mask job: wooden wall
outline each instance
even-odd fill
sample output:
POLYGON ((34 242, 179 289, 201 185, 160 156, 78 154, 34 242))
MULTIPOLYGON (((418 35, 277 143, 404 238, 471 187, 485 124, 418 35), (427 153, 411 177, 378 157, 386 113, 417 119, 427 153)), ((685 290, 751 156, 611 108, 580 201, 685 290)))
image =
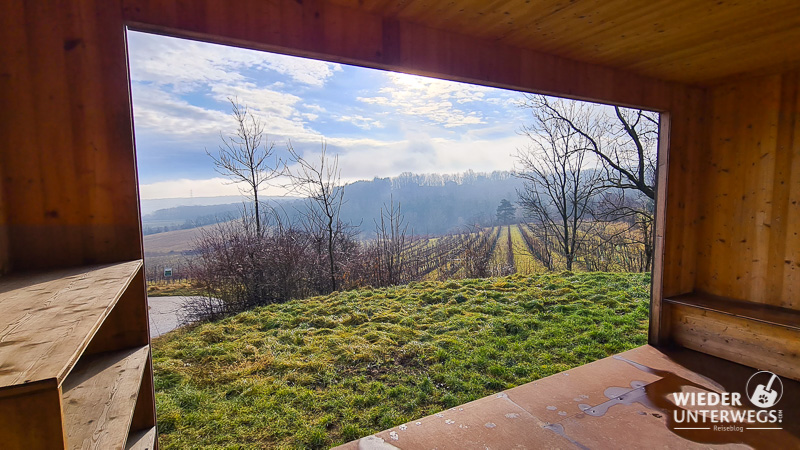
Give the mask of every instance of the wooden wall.
POLYGON ((708 104, 705 90, 656 80, 616 70, 484 41, 401 21, 384 19, 376 15, 311 0, 300 2, 289 0, 266 2, 259 0, 243 0, 233 9, 223 0, 201 0, 178 2, 167 0, 122 0, 126 22, 141 30, 364 66, 413 73, 498 87, 667 111, 669 115, 669 124, 662 137, 669 144, 663 147, 661 180, 662 194, 660 199, 663 225, 657 236, 657 248, 662 250, 664 256, 655 263, 650 342, 659 343, 662 291, 667 295, 691 292, 695 285, 698 209, 700 205, 696 194, 701 168, 700 161, 708 146, 708 104), (670 195, 663 195, 668 185, 670 195))
POLYGON ((671 171, 662 173, 661 185, 671 191, 662 199, 664 226, 657 239, 665 257, 657 262, 654 280, 653 322, 659 327, 661 289, 669 295, 691 291, 695 284, 697 200, 698 156, 706 153, 707 137, 705 90, 660 81, 621 71, 470 38, 312 0, 241 1, 234 4, 224 0, 82 0, 68 3, 51 0, 39 2, 11 2, 0 18, 0 38, 15 45, 2 47, 1 103, 16 106, 0 112, 0 143, 10 244, 5 257, 16 269, 46 265, 58 266, 141 258, 135 165, 124 41, 124 24, 142 30, 359 65, 420 74, 499 87, 669 111, 669 156, 671 171))
POLYGON ((766 76, 716 87, 711 93, 711 137, 697 193, 702 208, 700 213, 701 225, 698 231, 697 290, 717 295, 800 310, 800 184, 800 71, 780 75, 766 76))
POLYGON ((697 266, 697 227, 700 212, 703 208, 697 195, 698 185, 702 176, 702 162, 708 147, 708 103, 704 92, 689 91, 676 92, 672 108, 669 113, 669 133, 666 137, 663 132, 659 139, 669 139, 668 155, 660 154, 660 169, 664 164, 668 165, 666 190, 659 189, 659 193, 666 195, 666 204, 662 216, 665 223, 663 229, 665 243, 662 257, 663 271, 663 295, 668 296, 694 291, 697 266))
POLYGON ((46 0, 34 2, 5 1, 0 19, 0 70, 0 169, 2 173, 8 244, 4 251, 0 237, 0 251, 14 270, 67 266, 142 258, 136 174, 128 90, 128 73, 120 4, 112 1, 81 0, 67 2, 46 0))
POLYGON ((0 170, 0 277, 9 270, 10 257, 8 245, 7 212, 5 201, 5 196, 3 186, 3 177, 2 170, 0 170))

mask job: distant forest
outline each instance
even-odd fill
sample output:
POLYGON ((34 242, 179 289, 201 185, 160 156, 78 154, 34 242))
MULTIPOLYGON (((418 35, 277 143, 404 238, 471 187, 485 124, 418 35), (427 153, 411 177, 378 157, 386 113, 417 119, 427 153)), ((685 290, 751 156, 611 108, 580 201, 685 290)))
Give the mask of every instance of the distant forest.
MULTIPOLYGON (((362 238, 372 238, 375 234, 375 222, 380 220, 380 213, 383 206, 392 202, 399 206, 408 226, 408 234, 433 236, 462 231, 467 227, 477 226, 484 227, 497 225, 497 209, 503 199, 516 203, 518 189, 523 187, 523 182, 508 171, 498 171, 487 173, 469 171, 458 174, 422 174, 404 173, 396 177, 378 178, 367 181, 359 181, 346 185, 340 220, 354 225, 362 238)), ((212 224, 239 217, 242 204, 232 204, 201 206, 183 206, 159 210, 143 216, 144 234, 151 234, 212 224)), ((304 200, 292 199, 276 200, 272 198, 266 203, 290 220, 295 219, 299 211, 304 209, 304 200)))

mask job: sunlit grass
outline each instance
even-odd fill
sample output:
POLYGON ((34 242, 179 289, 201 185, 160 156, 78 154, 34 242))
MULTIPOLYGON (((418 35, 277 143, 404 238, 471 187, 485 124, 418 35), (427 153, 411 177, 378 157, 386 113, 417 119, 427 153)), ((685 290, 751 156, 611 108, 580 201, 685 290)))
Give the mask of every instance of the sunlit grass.
POLYGON ((203 295, 203 290, 195 286, 190 282, 184 280, 182 281, 166 282, 168 281, 150 282, 147 283, 147 294, 149 297, 172 296, 192 296, 203 295))
POLYGON ((567 273, 416 283, 405 286, 344 292, 260 308, 224 320, 170 333, 153 343, 160 441, 163 448, 321 448, 345 442, 466 402, 644 344, 648 317, 649 274, 567 273))

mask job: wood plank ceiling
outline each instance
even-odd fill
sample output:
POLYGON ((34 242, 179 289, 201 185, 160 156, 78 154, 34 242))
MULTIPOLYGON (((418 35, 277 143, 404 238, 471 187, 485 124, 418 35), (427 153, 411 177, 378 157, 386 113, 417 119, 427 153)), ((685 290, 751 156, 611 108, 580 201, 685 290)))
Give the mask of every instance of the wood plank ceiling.
POLYGON ((800 66, 800 0, 490 0, 327 0, 338 5, 361 9, 386 18, 412 22, 425 26, 590 63, 617 68, 660 79, 700 85, 708 85, 742 74, 776 72, 800 66))

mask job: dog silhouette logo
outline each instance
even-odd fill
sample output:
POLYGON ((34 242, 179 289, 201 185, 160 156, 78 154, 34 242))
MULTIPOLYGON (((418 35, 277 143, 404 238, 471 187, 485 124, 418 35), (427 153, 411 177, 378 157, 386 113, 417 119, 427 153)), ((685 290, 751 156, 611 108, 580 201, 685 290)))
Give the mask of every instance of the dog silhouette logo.
POLYGON ((783 387, 782 382, 778 376, 768 371, 759 371, 752 375, 747 383, 746 390, 747 395, 752 404, 760 408, 769 408, 777 404, 781 399, 783 392, 783 387))

